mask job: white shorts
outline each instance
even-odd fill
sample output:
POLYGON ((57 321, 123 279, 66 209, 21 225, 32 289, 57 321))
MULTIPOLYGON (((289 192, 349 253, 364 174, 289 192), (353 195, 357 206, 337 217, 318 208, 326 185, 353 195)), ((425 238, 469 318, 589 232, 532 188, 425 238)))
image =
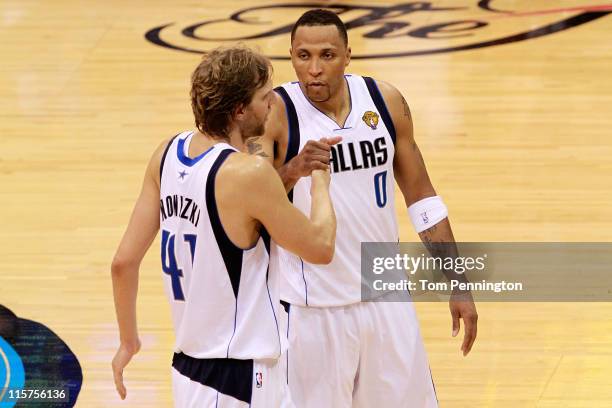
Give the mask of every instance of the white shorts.
POLYGON ((292 398, 297 408, 424 408, 437 407, 438 404, 426 354, 420 333, 413 303, 409 302, 365 302, 345 306, 324 308, 291 306, 289 310, 288 327, 289 349, 287 353, 288 381, 292 398))
POLYGON ((286 359, 284 355, 279 360, 243 360, 221 359, 196 359, 180 353, 174 355, 172 371, 173 394, 175 407, 190 408, 294 408, 286 381, 286 359))

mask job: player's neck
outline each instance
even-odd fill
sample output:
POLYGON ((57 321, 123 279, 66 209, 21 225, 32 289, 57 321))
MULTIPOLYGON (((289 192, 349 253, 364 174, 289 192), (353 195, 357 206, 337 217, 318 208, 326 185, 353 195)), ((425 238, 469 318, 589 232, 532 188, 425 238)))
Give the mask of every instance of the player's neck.
POLYGON ((351 109, 351 102, 350 93, 346 81, 342 80, 340 89, 325 102, 316 102, 311 100, 311 102, 315 107, 341 125, 346 121, 351 109))
POLYGON ((209 135, 203 133, 198 130, 194 134, 189 145, 189 150, 187 153, 188 157, 192 158, 198 156, 210 148, 210 147, 219 142, 209 135))
MULTIPOLYGON (((230 133, 230 140, 212 136, 208 134, 203 133, 199 131, 196 131, 189 146, 188 156, 192 158, 198 156, 205 151, 216 144, 221 143, 227 143, 238 149, 242 148, 235 144, 232 138, 232 136, 230 133)), ((240 146, 242 146, 241 137, 240 139, 239 134, 237 138, 240 142, 240 146)))
POLYGON ((234 125, 229 133, 229 139, 228 143, 233 147, 239 150, 240 151, 245 151, 244 147, 245 147, 243 138, 241 133, 238 127, 235 126, 234 125))

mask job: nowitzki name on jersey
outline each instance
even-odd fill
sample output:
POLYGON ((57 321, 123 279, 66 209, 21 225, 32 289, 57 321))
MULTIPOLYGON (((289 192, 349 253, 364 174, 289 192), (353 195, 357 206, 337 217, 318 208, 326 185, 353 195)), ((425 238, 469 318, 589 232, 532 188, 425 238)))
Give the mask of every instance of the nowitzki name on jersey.
POLYGON ((197 204, 190 198, 175 194, 166 196, 165 198, 160 200, 160 213, 162 222, 168 218, 177 217, 188 221, 197 228, 200 218, 200 213, 201 211, 197 204))

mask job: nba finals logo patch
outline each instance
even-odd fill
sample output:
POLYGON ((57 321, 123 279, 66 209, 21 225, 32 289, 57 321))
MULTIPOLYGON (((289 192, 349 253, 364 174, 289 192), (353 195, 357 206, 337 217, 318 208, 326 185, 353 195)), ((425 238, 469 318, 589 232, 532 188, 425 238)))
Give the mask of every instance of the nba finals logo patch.
POLYGON ((366 111, 362 117, 362 119, 372 130, 376 130, 379 120, 379 116, 376 112, 370 111, 366 111))
POLYGON ((262 388, 263 384, 263 376, 261 372, 257 372, 256 375, 256 388, 262 388))

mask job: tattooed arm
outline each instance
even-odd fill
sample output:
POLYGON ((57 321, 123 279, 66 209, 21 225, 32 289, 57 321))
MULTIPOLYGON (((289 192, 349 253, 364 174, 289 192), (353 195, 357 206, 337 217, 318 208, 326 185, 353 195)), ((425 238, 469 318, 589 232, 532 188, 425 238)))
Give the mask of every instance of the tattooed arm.
MULTIPOLYGON (((378 84, 385 100, 394 124, 396 132, 396 138, 394 162, 394 168, 395 178, 404 196, 405 202, 407 207, 424 198, 435 196, 436 192, 431 182, 421 153, 413 137, 413 127, 411 113, 406 101, 398 90, 390 85, 379 81, 378 84)), ((440 242, 454 242, 453 234, 449 223, 447 219, 418 234, 428 250, 433 251, 432 255, 440 254, 441 249, 432 244, 440 242)), ((452 247, 446 245, 444 247, 452 247)))
MULTIPOLYGON (((407 207, 424 198, 435 196, 436 192, 429 178, 423 158, 413 136, 413 125, 410 110, 406 101, 398 90, 389 84, 379 81, 378 85, 385 100, 396 130, 396 138, 394 162, 394 168, 395 178, 404 196, 405 202, 407 207)), ((476 337, 477 327, 477 313, 470 292, 462 292, 456 291, 452 294, 449 304, 452 317, 452 337, 459 333, 460 319, 464 319, 465 333, 461 349, 466 356, 470 350, 476 337)), ((428 250, 433 257, 457 257, 458 253, 449 220, 445 219, 419 234, 421 239, 428 250)), ((458 274, 453 270, 444 270, 445 274, 449 280, 467 281, 465 274, 458 274)))

